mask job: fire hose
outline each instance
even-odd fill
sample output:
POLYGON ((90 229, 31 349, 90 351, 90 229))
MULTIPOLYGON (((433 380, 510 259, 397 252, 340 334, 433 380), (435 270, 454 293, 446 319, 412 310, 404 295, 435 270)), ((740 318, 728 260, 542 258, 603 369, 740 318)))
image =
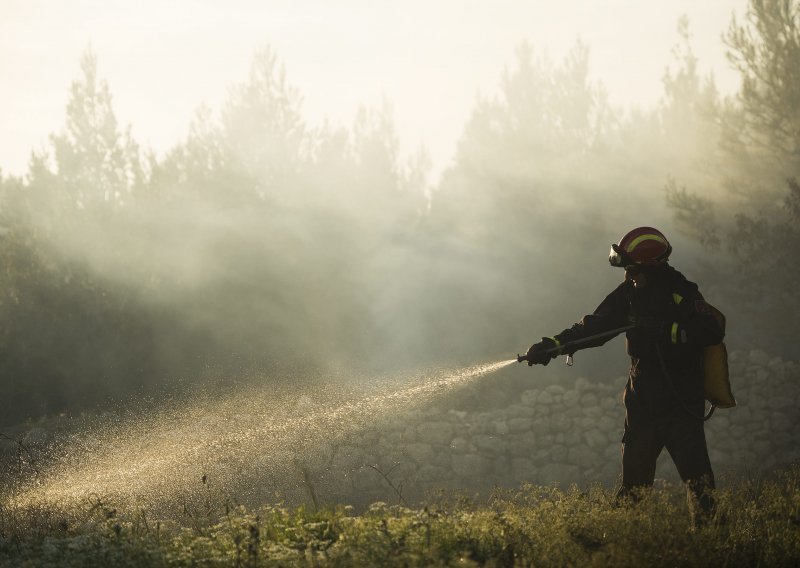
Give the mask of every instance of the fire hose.
MULTIPOLYGON (((572 366, 572 355, 576 348, 589 343, 603 339, 609 338, 637 327, 635 324, 630 324, 623 327, 617 328, 562 344, 542 352, 544 354, 561 354, 566 353, 567 357, 566 364, 572 366)), ((527 355, 521 355, 517 354, 517 362, 527 361, 527 355)))
MULTIPOLYGON (((590 336, 565 343, 546 350, 541 353, 546 354, 560 354, 567 353, 566 365, 572 366, 573 362, 572 355, 576 348, 589 343, 603 339, 609 338, 637 327, 635 323, 626 326, 610 330, 590 336)), ((685 411, 693 417, 706 422, 711 417, 714 412, 716 405, 712 403, 709 410, 702 416, 697 416, 689 410, 685 403, 679 396, 673 384, 672 379, 667 370, 660 347, 657 346, 658 357, 664 374, 670 387, 675 395, 681 403, 685 411)), ((527 361, 527 355, 521 355, 517 354, 517 362, 527 361)))

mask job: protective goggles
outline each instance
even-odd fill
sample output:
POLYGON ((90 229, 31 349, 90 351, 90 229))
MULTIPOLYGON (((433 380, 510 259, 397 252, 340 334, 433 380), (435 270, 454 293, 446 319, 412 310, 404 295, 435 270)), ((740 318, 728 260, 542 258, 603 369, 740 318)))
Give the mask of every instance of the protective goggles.
POLYGON ((623 249, 617 244, 612 244, 609 256, 609 262, 612 267, 624 267, 637 264, 635 260, 623 249))

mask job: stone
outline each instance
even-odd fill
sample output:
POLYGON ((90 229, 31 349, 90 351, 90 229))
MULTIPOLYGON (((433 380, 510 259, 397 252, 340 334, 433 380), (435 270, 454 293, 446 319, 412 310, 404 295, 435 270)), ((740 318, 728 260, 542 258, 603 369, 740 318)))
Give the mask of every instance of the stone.
POLYGON ((412 460, 418 464, 424 464, 429 463, 434 459, 435 452, 431 445, 422 443, 413 443, 405 445, 404 453, 412 460))
POLYGON ((589 447, 594 448, 600 448, 606 446, 608 443, 608 438, 603 432, 596 430, 587 430, 583 435, 584 439, 589 447))
POLYGON ((779 376, 783 376, 785 369, 785 365, 783 359, 780 357, 773 357, 767 365, 768 369, 774 374, 779 376))
POLYGON ((402 432, 395 430, 387 430, 383 435, 380 441, 381 444, 390 445, 394 445, 400 443, 403 437, 402 432))
POLYGON ((358 444, 362 445, 376 445, 380 437, 378 430, 366 430, 359 433, 360 440, 358 444))
POLYGON ((538 449, 537 441, 533 434, 528 433, 526 434, 519 434, 507 438, 507 453, 513 457, 527 457, 538 449))
POLYGON ((792 429, 797 424, 797 418, 795 415, 784 412, 775 412, 770 417, 770 424, 773 431, 786 431, 792 429))
POLYGON ((735 408, 735 412, 729 414, 728 409, 718 409, 720 417, 715 414, 714 419, 718 418, 726 418, 730 415, 731 420, 728 421, 728 427, 735 425, 749 425, 753 417, 753 410, 747 405, 742 406, 738 405, 735 408))
MULTIPOLYGON (((719 431, 725 431, 729 427, 730 423, 729 414, 727 413, 720 412, 721 408, 706 424, 707 429, 714 432, 719 431)), ((738 414, 738 408, 737 411, 738 414)))
POLYGON ((769 407, 773 410, 780 410, 789 408, 793 408, 795 405, 795 401, 791 398, 779 395, 777 395, 769 398, 767 405, 769 407))
POLYGON ((538 438, 541 446, 549 447, 555 443, 555 438, 554 434, 550 433, 542 434, 540 438, 538 438))
POLYGON ((503 483, 507 482, 510 475, 511 467, 511 460, 506 456, 500 456, 491 461, 492 466, 491 471, 496 483, 503 483))
POLYGON ((605 412, 612 411, 622 406, 621 402, 621 398, 617 397, 611 397, 607 396, 600 399, 599 405, 605 412))
POLYGON ((422 465, 415 475, 417 481, 434 484, 437 483, 443 483, 449 476, 449 472, 446 468, 433 465, 422 465))
POLYGON ((659 459, 656 471, 656 487, 662 486, 663 484, 674 485, 681 482, 673 463, 667 459, 659 459))
POLYGON ((536 474, 537 470, 532 460, 525 458, 511 458, 511 476, 514 480, 521 481, 533 478, 536 474))
POLYGON ((468 414, 466 411, 460 411, 452 409, 450 410, 449 410, 448 414, 458 421, 463 421, 467 418, 468 414))
POLYGON ((352 481, 354 488, 360 492, 363 491, 371 491, 384 489, 385 483, 380 473, 369 467, 366 466, 352 472, 352 481))
POLYGON ((776 454, 771 453, 758 457, 751 449, 740 448, 733 452, 732 457, 735 463, 737 463, 739 467, 743 467, 750 468, 774 456, 776 454))
POLYGON ((618 462, 621 458, 621 444, 619 440, 614 443, 610 444, 602 449, 602 455, 603 459, 618 462))
POLYGON ((530 418, 530 411, 528 407, 521 405, 516 404, 509 406, 506 410, 506 415, 509 420, 520 418, 530 418))
POLYGON ((532 425, 532 429, 535 434, 540 435, 546 434, 551 432, 550 420, 543 417, 533 418, 532 425))
POLYGON ((553 415, 550 419, 550 428, 552 432, 563 432, 567 430, 572 427, 572 419, 566 414, 562 413, 558 413, 553 415))
POLYGON ((763 351, 759 349, 754 349, 749 352, 749 360, 750 362, 760 366, 763 365, 767 365, 769 362, 769 356, 763 351))
POLYGON ((17 441, 4 438, 0 438, 0 454, 6 453, 7 454, 11 454, 16 452, 19 446, 17 441))
POLYGON ((506 422, 508 430, 508 432, 512 433, 529 432, 532 428, 533 420, 530 418, 511 418, 506 422))
POLYGON ((550 447, 549 454, 552 461, 557 462, 567 462, 568 450, 564 445, 556 444, 550 447))
POLYGON ((744 425, 738 424, 733 424, 729 429, 729 433, 731 438, 735 440, 739 440, 743 438, 749 434, 750 428, 745 429, 744 425))
POLYGON ((539 447, 530 457, 534 464, 538 466, 546 464, 552 462, 548 449, 542 448, 544 447, 539 447))
POLYGON ((754 464, 759 470, 764 471, 770 470, 772 468, 777 464, 777 458, 773 453, 763 459, 758 463, 754 464))
POLYGON ((537 469, 537 482, 541 484, 550 484, 557 483, 561 488, 568 488, 571 484, 580 483, 581 479, 579 468, 577 466, 560 463, 549 463, 537 469))
POLYGON ((495 433, 502 436, 509 432, 509 428, 505 420, 498 420, 493 423, 493 429, 495 433))
POLYGON ((769 455, 773 450, 772 443, 767 440, 759 440, 754 442, 753 442, 751 446, 754 453, 759 457, 769 455))
POLYGON ((454 429, 452 424, 445 422, 430 422, 417 425, 416 432, 417 436, 416 438, 419 442, 438 445, 448 445, 453 437, 454 429))
POLYGON ((450 444, 450 448, 453 453, 473 453, 475 449, 474 445, 469 442, 469 440, 463 437, 457 437, 452 440, 450 444))
POLYGON ((570 447, 581 444, 582 440, 582 436, 578 430, 574 428, 572 428, 565 432, 563 442, 566 445, 570 447))
POLYGON ((800 462, 800 446, 796 446, 789 449, 785 457, 785 463, 796 463, 800 462))
POLYGON ((336 470, 350 470, 359 467, 363 464, 363 455, 360 448, 352 446, 341 446, 336 449, 331 461, 331 469, 336 470))
POLYGON ((776 431, 773 435, 772 442, 779 448, 789 448, 793 444, 794 440, 794 436, 789 432, 794 432, 798 428, 794 427, 788 431, 784 430, 780 431, 776 431))
POLYGON ((562 400, 563 404, 568 407, 572 407, 577 405, 580 398, 580 393, 576 390, 567 390, 564 394, 562 400))
POLYGON ((506 441, 495 436, 487 435, 477 435, 473 437, 472 442, 479 451, 495 455, 505 453, 507 449, 507 445, 506 441))
POLYGON ((553 403, 554 399, 552 395, 546 391, 542 391, 537 398, 537 406, 545 405, 549 405, 553 403))
POLYGON ((448 470, 451 466, 452 460, 452 453, 445 451, 439 451, 435 453, 435 454, 431 462, 432 465, 448 468, 448 470))
POLYGON ((727 453, 722 451, 718 448, 710 447, 708 451, 710 460, 713 468, 715 465, 726 464, 729 462, 729 457, 727 453))
POLYGON ((32 445, 38 445, 45 444, 51 440, 52 436, 46 429, 36 427, 31 429, 26 432, 22 440, 23 444, 32 445))
POLYGON ((473 477, 485 474, 491 466, 491 461, 481 455, 471 454, 457 455, 452 456, 452 464, 453 470, 457 475, 465 477, 473 477))
POLYGON ((607 432, 615 432, 622 431, 624 423, 624 420, 614 414, 605 414, 597 420, 597 429, 607 432))
POLYGON ((600 467, 596 477, 598 478, 595 480, 610 486, 616 486, 621 485, 621 466, 617 463, 607 462, 600 467))
POLYGON ((576 465, 582 469, 593 467, 602 461, 596 453, 584 446, 576 446, 578 447, 573 447, 568 450, 567 458, 567 462, 571 464, 576 465))
POLYGON ((601 417, 604 413, 602 408, 598 405, 591 406, 587 406, 582 408, 582 412, 583 416, 596 420, 601 417))

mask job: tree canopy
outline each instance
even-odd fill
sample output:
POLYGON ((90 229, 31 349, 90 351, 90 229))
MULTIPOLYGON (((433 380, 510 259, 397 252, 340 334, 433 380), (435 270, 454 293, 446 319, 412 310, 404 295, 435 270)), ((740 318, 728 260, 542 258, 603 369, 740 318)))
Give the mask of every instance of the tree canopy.
MULTIPOLYGON (((721 98, 711 77, 700 77, 687 20, 679 21, 674 66, 664 71, 664 97, 654 109, 614 109, 601 83, 590 81, 590 49, 579 42, 560 60, 552 60, 527 43, 520 45, 510 66, 500 74, 498 94, 478 98, 442 180, 430 187, 430 160, 423 149, 402 159, 390 104, 360 110, 350 125, 310 124, 304 118, 301 94, 291 84, 275 52, 268 48, 255 53, 250 70, 219 109, 199 107, 185 137, 161 158, 141 149, 114 115, 113 99, 91 48, 80 60, 80 72, 67 93, 65 124, 51 136, 48 150, 34 153, 25 179, 0 176, 0 256, 3 284, 0 305, 0 369, 7 382, 0 412, 15 418, 103 403, 107 399, 185 382, 256 380, 282 366, 293 380, 357 366, 409 366, 510 355, 540 334, 556 333, 592 309, 622 276, 604 263, 609 243, 634 226, 655 225, 671 236, 676 263, 690 268, 711 301, 738 322, 730 338, 781 347, 791 355, 798 324, 784 315, 798 311, 798 271, 794 259, 800 204, 798 184, 798 8, 792 0, 752 0, 744 20, 733 19, 724 38, 743 85, 733 97, 721 98)), ((596 372, 601 361, 587 354, 587 372, 596 372)))

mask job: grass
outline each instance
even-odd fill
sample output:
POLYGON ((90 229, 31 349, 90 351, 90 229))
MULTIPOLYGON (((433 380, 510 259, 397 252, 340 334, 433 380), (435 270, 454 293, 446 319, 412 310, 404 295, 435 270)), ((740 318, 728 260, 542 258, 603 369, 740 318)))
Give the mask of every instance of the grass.
POLYGON ((426 505, 415 508, 376 503, 360 513, 350 506, 286 507, 279 504, 248 508, 210 499, 204 484, 198 488, 196 500, 183 503, 178 514, 158 520, 142 509, 127 510, 97 497, 83 505, 65 509, 50 507, 13 508, 4 503, 0 509, 0 566, 454 566, 795 566, 800 564, 800 467, 790 467, 767 478, 730 481, 717 493, 718 513, 713 522, 693 528, 682 488, 665 486, 646 494, 640 503, 616 506, 611 492, 598 486, 586 492, 528 485, 514 491, 496 491, 490 498, 479 500, 443 494, 431 496, 426 505))

